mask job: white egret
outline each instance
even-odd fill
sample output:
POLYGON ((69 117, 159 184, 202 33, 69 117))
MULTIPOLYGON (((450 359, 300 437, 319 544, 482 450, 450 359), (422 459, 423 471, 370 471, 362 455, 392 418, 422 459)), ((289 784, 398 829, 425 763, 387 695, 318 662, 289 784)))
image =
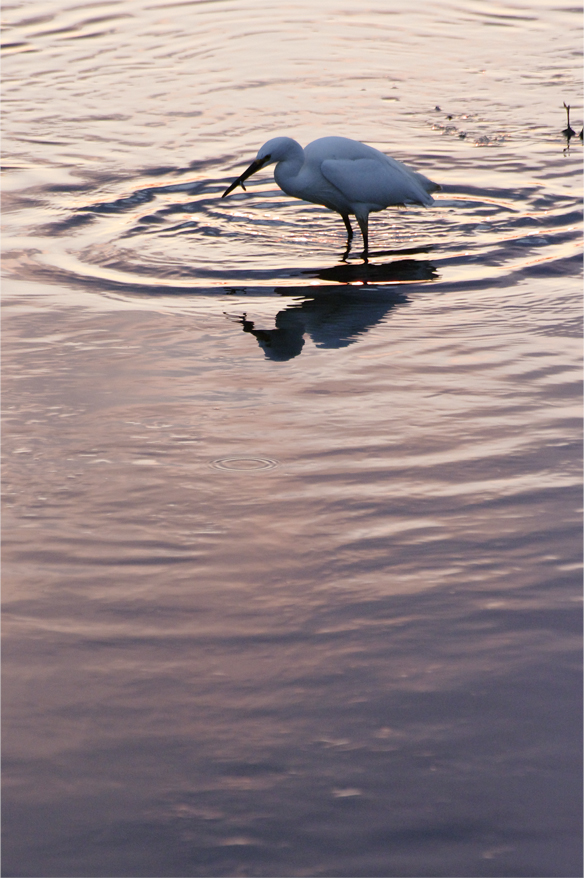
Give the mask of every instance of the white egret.
POLYGON ((431 205, 434 201, 429 193, 438 190, 440 186, 419 173, 411 170, 402 163, 367 145, 344 137, 330 136, 315 140, 304 149, 293 138, 276 136, 261 147, 251 165, 227 188, 222 197, 226 196, 240 184, 245 191, 244 181, 263 167, 276 162, 274 177, 279 187, 288 195, 327 207, 341 215, 347 230, 349 244, 353 236, 349 215, 355 215, 363 236, 365 256, 368 251, 368 213, 382 210, 390 206, 410 204, 431 205))

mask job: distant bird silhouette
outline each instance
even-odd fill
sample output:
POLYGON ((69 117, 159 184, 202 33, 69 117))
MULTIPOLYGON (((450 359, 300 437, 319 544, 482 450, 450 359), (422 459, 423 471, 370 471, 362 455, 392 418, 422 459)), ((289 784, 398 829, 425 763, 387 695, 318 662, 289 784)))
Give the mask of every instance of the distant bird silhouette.
POLYGON ((561 133, 569 139, 574 136, 575 136, 576 132, 571 128, 570 121, 570 106, 563 102, 563 105, 566 110, 567 114, 567 127, 561 133))

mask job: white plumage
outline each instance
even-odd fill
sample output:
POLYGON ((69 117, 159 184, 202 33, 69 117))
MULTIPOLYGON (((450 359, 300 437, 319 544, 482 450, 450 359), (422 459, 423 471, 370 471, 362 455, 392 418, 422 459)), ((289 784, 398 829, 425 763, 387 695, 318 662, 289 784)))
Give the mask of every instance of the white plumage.
POLYGON ((321 204, 341 215, 347 229, 349 243, 353 236, 349 215, 355 216, 362 232, 365 255, 368 251, 368 214, 391 206, 408 204, 433 205, 433 199, 429 193, 438 190, 440 186, 419 173, 411 170, 402 163, 367 145, 344 137, 330 136, 315 140, 304 149, 290 137, 275 137, 262 146, 253 162, 239 178, 227 188, 222 197, 226 196, 238 185, 243 186, 244 181, 262 167, 275 163, 274 176, 277 184, 286 194, 314 203, 321 204))

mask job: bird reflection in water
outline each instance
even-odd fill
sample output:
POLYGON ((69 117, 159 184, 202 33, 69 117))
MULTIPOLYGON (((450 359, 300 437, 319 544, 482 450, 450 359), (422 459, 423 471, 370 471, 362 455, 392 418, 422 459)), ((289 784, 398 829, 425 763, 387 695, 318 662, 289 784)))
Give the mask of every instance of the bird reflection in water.
POLYGON ((285 296, 304 296, 303 302, 295 302, 277 314, 274 329, 256 328, 255 322, 246 315, 225 315, 231 320, 241 325, 243 331, 254 336, 268 359, 284 362, 301 354, 307 333, 318 348, 335 349, 349 346, 372 327, 381 321, 392 309, 409 301, 402 287, 385 288, 378 284, 432 281, 437 277, 436 268, 427 260, 403 259, 386 264, 374 265, 370 263, 342 264, 315 272, 304 272, 316 278, 337 283, 325 286, 308 296, 306 287, 275 288, 275 292, 285 296))

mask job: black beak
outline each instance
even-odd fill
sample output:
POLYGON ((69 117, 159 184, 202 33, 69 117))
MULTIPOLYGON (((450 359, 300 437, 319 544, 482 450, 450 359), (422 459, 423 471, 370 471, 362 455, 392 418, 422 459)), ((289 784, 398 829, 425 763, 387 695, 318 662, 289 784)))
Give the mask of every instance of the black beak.
POLYGON ((226 190, 221 197, 225 197, 239 185, 246 191, 244 184, 244 181, 264 166, 268 157, 262 161, 254 160, 251 164, 226 190))

